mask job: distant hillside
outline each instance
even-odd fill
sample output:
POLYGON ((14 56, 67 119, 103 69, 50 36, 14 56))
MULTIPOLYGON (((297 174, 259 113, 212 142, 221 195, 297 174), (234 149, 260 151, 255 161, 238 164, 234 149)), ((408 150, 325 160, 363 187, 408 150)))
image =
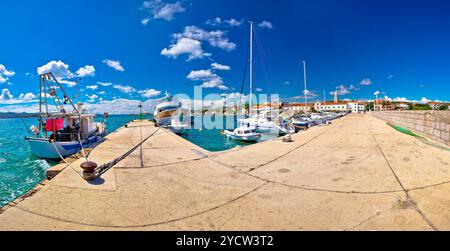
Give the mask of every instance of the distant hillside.
POLYGON ((21 113, 7 112, 5 113, 0 113, 0 118, 26 118, 33 117, 37 117, 40 115, 37 113, 21 113))

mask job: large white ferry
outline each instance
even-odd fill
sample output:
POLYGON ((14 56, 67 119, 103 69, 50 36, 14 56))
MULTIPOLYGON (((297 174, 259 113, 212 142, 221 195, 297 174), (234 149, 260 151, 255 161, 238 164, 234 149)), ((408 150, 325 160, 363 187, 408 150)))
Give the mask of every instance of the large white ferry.
POLYGON ((178 116, 181 108, 182 106, 181 102, 172 96, 167 92, 166 93, 165 97, 161 98, 155 109, 154 114, 154 118, 157 124, 161 126, 170 126, 172 123, 172 118, 178 116))

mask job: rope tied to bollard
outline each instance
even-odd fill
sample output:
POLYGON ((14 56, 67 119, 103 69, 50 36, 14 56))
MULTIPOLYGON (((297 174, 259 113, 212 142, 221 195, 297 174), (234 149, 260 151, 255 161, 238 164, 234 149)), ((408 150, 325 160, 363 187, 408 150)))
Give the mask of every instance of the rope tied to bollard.
POLYGON ((107 163, 105 163, 99 166, 94 162, 90 161, 83 162, 80 166, 83 170, 83 178, 86 180, 92 180, 98 178, 118 163, 127 157, 131 154, 137 149, 146 141, 156 134, 160 129, 161 128, 157 128, 153 133, 144 139, 140 141, 137 145, 132 148, 125 153, 121 155, 115 159, 107 163))

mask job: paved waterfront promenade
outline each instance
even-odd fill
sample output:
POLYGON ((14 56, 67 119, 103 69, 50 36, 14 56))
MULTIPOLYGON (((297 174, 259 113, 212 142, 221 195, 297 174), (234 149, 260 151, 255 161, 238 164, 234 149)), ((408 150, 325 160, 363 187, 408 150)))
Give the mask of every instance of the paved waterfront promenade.
POLYGON ((316 127, 293 136, 295 142, 287 143, 277 140, 217 153, 208 152, 163 129, 158 129, 148 122, 142 124, 135 122, 108 137, 107 141, 92 151, 90 159, 100 164, 110 161, 139 143, 141 139, 153 134, 141 147, 92 184, 85 182, 79 175, 79 164, 84 160, 78 160, 31 196, 20 202, 5 209, 0 215, 0 230, 7 230, 358 230, 450 230, 450 152, 423 143, 413 137, 397 132, 382 121, 367 115, 351 115, 335 122, 330 126, 316 127))

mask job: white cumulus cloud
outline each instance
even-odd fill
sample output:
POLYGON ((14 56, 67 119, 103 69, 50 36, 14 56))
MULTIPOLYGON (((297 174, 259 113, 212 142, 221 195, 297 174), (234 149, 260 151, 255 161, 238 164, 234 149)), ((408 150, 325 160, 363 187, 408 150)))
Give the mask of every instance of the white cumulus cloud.
POLYGON ((425 104, 430 102, 432 100, 427 99, 426 97, 422 97, 421 101, 420 99, 420 103, 421 103, 425 104))
POLYGON ((113 60, 109 59, 104 59, 106 60, 101 61, 110 67, 118 71, 124 72, 125 70, 123 66, 121 65, 120 61, 113 60))
POLYGON ((144 18, 141 20, 141 24, 145 26, 149 23, 150 19, 148 18, 144 18))
POLYGON ((371 85, 372 83, 372 82, 369 78, 365 78, 367 79, 364 79, 360 81, 360 85, 367 86, 371 85))
POLYGON ((86 86, 87 89, 94 90, 98 89, 98 85, 90 85, 86 86))
POLYGON ((94 66, 90 65, 86 65, 86 66, 79 68, 76 72, 76 73, 78 77, 95 76, 95 70, 94 66))
POLYGON ((93 95, 86 95, 88 99, 88 102, 91 103, 95 102, 98 97, 96 94, 91 94, 93 95))
POLYGON ((36 98, 36 96, 32 93, 27 93, 25 94, 21 93, 18 98, 21 100, 26 101, 30 101, 36 98))
POLYGON ((74 76, 70 70, 69 69, 69 65, 59 60, 57 61, 53 60, 44 65, 37 68, 37 73, 39 74, 43 74, 51 72, 55 77, 59 80, 67 78, 73 78, 74 76))
POLYGON ((201 87, 206 88, 217 88, 221 90, 226 90, 230 89, 228 87, 224 85, 222 78, 218 76, 216 76, 205 82, 201 85, 201 87))
POLYGON ((187 75, 187 79, 192 80, 204 80, 211 79, 211 78, 216 75, 210 70, 193 70, 187 75))
POLYGON ((234 50, 236 48, 236 44, 232 42, 226 37, 226 32, 221 30, 211 31, 207 31, 195 26, 186 26, 182 33, 173 34, 173 38, 188 38, 200 41, 207 41, 211 46, 216 47, 228 51, 234 50))
POLYGON ((202 58, 206 56, 210 56, 212 54, 205 53, 202 48, 201 46, 201 42, 200 41, 189 38, 179 38, 176 43, 169 46, 169 48, 165 48, 161 51, 161 55, 163 55, 169 57, 176 58, 180 55, 184 54, 188 54, 188 61, 194 59, 202 58))
POLYGON ((136 89, 134 87, 127 85, 123 85, 117 84, 112 87, 121 91, 121 92, 128 93, 136 92, 136 89))
POLYGON ((206 88, 217 88, 221 90, 227 90, 229 89, 224 83, 223 79, 219 76, 208 69, 209 70, 200 70, 192 71, 187 75, 187 79, 194 81, 202 81, 201 87, 206 88))
POLYGON ((274 28, 273 24, 270 21, 264 20, 257 25, 260 28, 272 29, 274 28))
POLYGON ((148 20, 145 22, 140 22, 144 25, 146 25, 150 19, 163 19, 168 21, 172 21, 174 18, 175 14, 185 12, 186 10, 180 1, 178 1, 174 3, 167 3, 160 0, 154 0, 152 1, 144 1, 142 4, 141 9, 145 10, 151 14, 152 15, 147 17, 143 20, 148 20))
POLYGON ((237 27, 242 25, 243 22, 244 21, 233 18, 227 19, 223 19, 219 17, 217 17, 214 19, 206 21, 206 24, 213 26, 222 26, 237 27))
POLYGON ((97 82, 97 84, 107 87, 105 86, 109 86, 113 85, 113 83, 107 82, 97 82))
POLYGON ((27 93, 25 94, 21 93, 18 98, 14 98, 9 89, 4 88, 0 94, 0 104, 6 105, 17 104, 30 103, 37 102, 36 97, 33 93, 27 93))
MULTIPOLYGON (((347 95, 351 93, 348 87, 347 87, 343 85, 340 85, 336 87, 336 91, 337 90, 339 95, 347 95)), ((331 94, 329 95, 334 95, 335 91, 333 91, 329 93, 331 94)))
POLYGON ((7 101, 13 98, 13 97, 8 89, 3 89, 1 94, 0 96, 0 100, 3 101, 7 101))
POLYGON ((141 94, 142 97, 150 98, 158 96, 161 94, 161 91, 153 89, 144 89, 146 90, 141 90, 137 93, 141 94))
POLYGON ((76 81, 64 80, 58 80, 60 84, 61 83, 67 85, 69 87, 73 87, 77 85, 77 82, 76 81))
POLYGON ((10 77, 14 76, 15 74, 15 72, 7 69, 3 64, 0 64, 0 84, 2 84, 8 81, 10 77))
POLYGON ((212 69, 219 70, 229 71, 231 69, 230 66, 226 65, 224 65, 217 63, 212 63, 211 65, 212 69))

